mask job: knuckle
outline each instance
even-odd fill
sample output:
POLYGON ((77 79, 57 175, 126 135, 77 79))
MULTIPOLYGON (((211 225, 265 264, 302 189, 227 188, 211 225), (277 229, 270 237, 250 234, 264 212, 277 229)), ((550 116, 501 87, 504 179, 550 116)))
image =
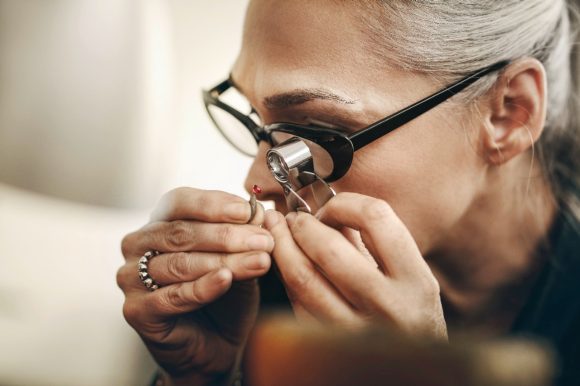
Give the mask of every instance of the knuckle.
POLYGON ((132 232, 124 236, 121 242, 121 249, 122 255, 126 258, 128 258, 133 248, 132 247, 135 243, 136 236, 136 232, 132 232))
POLYGON ((393 215, 393 211, 391 207, 384 200, 376 199, 372 199, 368 198, 370 199, 366 199, 362 205, 361 212, 362 216, 368 221, 384 221, 389 218, 393 215))
POLYGON ((189 187, 185 187, 181 186, 183 187, 178 187, 171 190, 164 194, 162 201, 176 203, 174 202, 179 202, 183 200, 197 190, 197 189, 189 187))
POLYGON ((180 203, 187 200, 191 200, 196 191, 196 189, 188 187, 179 187, 171 190, 163 194, 156 207, 151 214, 151 219, 157 219, 157 220, 165 218, 167 214, 172 212, 178 207, 180 203))
POLYGON ((175 284, 164 288, 164 291, 156 291, 155 294, 157 296, 152 296, 146 299, 148 309, 153 310, 162 314, 166 315, 171 314, 175 314, 179 313, 179 307, 183 302, 179 289, 182 285, 175 284))
POLYGON ((218 243, 225 245, 231 243, 231 239, 233 238, 234 232, 233 226, 229 224, 223 224, 218 227, 216 234, 217 239, 218 243))
POLYGON ((166 241, 171 250, 178 250, 188 245, 191 239, 191 233, 188 225, 186 221, 180 220, 176 220, 169 223, 169 227, 165 235, 166 241))
POLYGON ((177 279, 184 278, 191 269, 190 261, 189 260, 185 253, 175 253, 168 256, 166 269, 171 276, 177 279))
POLYGON ((222 192, 217 191, 213 190, 196 190, 195 196, 188 199, 191 203, 192 200, 196 212, 200 214, 201 217, 206 218, 216 218, 220 213, 222 209, 224 204, 224 200, 222 200, 222 192))
POLYGON ((129 267, 125 264, 118 269, 116 275, 116 281, 118 286, 123 290, 128 287, 130 283, 132 278, 132 274, 130 277, 130 271, 134 274, 134 270, 130 270, 129 267))
POLYGON ((289 288, 291 288, 292 293, 297 296, 308 289, 312 282, 314 278, 314 274, 306 269, 298 269, 284 277, 284 280, 289 288))
POLYGON ((196 208, 198 208, 202 211, 207 213, 208 212, 215 206, 211 205, 213 204, 212 196, 206 191, 201 194, 196 195, 194 203, 196 208))
POLYGON ((205 304, 203 293, 198 282, 193 282, 192 284, 188 283, 182 283, 176 284, 166 287, 159 297, 157 306, 164 314, 178 314, 184 312, 184 308, 189 308, 192 304, 196 304, 200 305, 205 304))
POLYGON ((191 287, 190 294, 191 300, 199 305, 207 303, 207 301, 204 295, 204 293, 203 289, 200 284, 199 281, 195 281, 191 287))
POLYGON ((178 201, 178 197, 180 196, 180 188, 175 188, 163 194, 158 202, 151 215, 152 218, 158 218, 161 214, 166 212, 171 209, 176 201, 178 201))
POLYGON ((133 326, 137 320, 138 321, 141 317, 141 309, 133 302, 129 300, 126 300, 123 305, 123 310, 122 308, 124 318, 129 324, 133 326))
POLYGON ((171 310, 179 307, 184 304, 184 300, 182 296, 180 291, 182 284, 176 285, 168 287, 165 296, 161 298, 161 301, 167 309, 171 310))
POLYGON ((335 261, 336 263, 336 257, 344 254, 344 250, 342 246, 335 242, 330 242, 326 243, 326 248, 325 253, 321 254, 319 257, 325 261, 327 260, 330 262, 335 261))
POLYGON ((417 276, 407 284, 413 285, 412 286, 415 290, 419 296, 429 302, 432 299, 440 299, 440 286, 438 281, 433 275, 428 273, 424 273, 417 276))
POLYGON ((230 260, 228 254, 224 253, 218 253, 215 260, 217 263, 217 267, 218 269, 225 268, 229 268, 230 263, 229 265, 230 260))
POLYGON ((436 278, 431 275, 424 275, 424 276, 421 281, 421 285, 423 289, 423 291, 428 298, 439 298, 440 296, 440 287, 439 283, 436 279, 436 278))

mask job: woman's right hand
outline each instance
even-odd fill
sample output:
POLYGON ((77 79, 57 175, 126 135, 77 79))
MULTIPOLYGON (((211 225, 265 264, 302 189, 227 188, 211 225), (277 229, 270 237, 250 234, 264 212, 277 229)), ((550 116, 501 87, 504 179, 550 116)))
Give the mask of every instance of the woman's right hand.
POLYGON ((139 333, 152 355, 165 372, 169 384, 180 385, 226 384, 236 370, 245 342, 257 316, 259 295, 256 278, 266 273, 271 265, 270 254, 275 243, 268 231, 260 227, 264 218, 264 209, 258 204, 255 218, 247 225, 251 212, 250 204, 244 199, 224 192, 199 190, 191 188, 178 188, 165 195, 151 216, 151 221, 141 229, 126 236, 121 244, 126 263, 118 270, 117 281, 125 296, 124 315, 129 324, 139 333), (156 250, 161 253, 148 262, 148 273, 161 287, 151 293, 139 280, 137 267, 139 258, 150 250, 156 250))

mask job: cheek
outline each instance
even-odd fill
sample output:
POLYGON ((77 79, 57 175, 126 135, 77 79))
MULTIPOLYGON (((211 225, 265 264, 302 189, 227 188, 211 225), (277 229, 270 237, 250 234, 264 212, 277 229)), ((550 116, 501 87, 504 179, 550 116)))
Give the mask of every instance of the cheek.
POLYGON ((445 123, 421 122, 417 120, 416 124, 407 131, 394 132, 380 140, 357 152, 352 167, 344 178, 333 185, 337 191, 351 191, 382 199, 389 203, 409 229, 424 254, 436 246, 438 240, 454 225, 458 222, 471 203, 482 181, 482 164, 467 138, 463 129, 450 129, 445 123))

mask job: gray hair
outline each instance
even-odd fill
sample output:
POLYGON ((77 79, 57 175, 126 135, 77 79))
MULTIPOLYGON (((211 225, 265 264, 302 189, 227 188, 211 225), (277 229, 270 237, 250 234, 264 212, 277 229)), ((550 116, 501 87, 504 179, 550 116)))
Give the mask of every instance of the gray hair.
MULTIPOLYGON (((511 60, 523 57, 537 58, 544 66, 547 74, 548 92, 546 127, 534 149, 558 203, 580 219, 580 203, 578 196, 580 185, 580 110, 576 91, 580 84, 578 73, 578 51, 573 43, 577 34, 578 12, 574 4, 569 4, 564 0, 366 0, 365 4, 376 9, 372 12, 364 12, 365 28, 370 28, 370 46, 381 58, 407 70, 428 74, 446 83, 501 60, 511 60)), ((472 100, 488 91, 498 78, 496 73, 470 89, 468 100, 472 100)))

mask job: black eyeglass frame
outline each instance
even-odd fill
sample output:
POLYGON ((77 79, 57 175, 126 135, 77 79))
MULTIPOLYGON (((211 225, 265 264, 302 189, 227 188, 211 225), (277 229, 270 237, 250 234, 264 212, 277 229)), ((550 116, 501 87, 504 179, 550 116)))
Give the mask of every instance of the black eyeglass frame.
POLYGON ((328 182, 333 182, 345 175, 352 163, 354 152, 409 122, 447 100, 486 75, 502 69, 508 65, 511 61, 505 60, 479 70, 435 93, 361 129, 349 134, 333 129, 311 126, 306 126, 290 123, 276 123, 260 126, 248 115, 242 113, 220 100, 219 96, 230 88, 235 86, 230 77, 209 90, 203 90, 203 101, 209 116, 222 135, 237 149, 250 156, 255 156, 245 152, 232 142, 214 118, 210 111, 209 106, 214 106, 223 110, 238 120, 250 131, 256 142, 265 141, 272 146, 276 146, 270 134, 274 132, 280 132, 312 141, 328 152, 333 162, 333 169, 331 174, 323 179, 328 182))

